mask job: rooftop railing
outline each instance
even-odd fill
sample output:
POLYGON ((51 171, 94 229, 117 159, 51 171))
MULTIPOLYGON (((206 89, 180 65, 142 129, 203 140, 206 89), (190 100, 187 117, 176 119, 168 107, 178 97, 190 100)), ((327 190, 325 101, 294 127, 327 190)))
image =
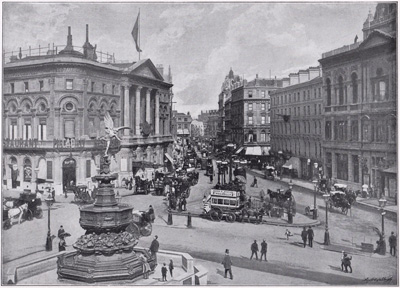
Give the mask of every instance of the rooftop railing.
MULTIPOLYGON (((45 58, 49 58, 57 56, 67 45, 55 45, 54 43, 46 46, 40 46, 32 48, 30 45, 28 49, 21 49, 13 51, 3 51, 3 60, 5 64, 31 58, 41 57, 45 58)), ((97 57, 96 62, 103 63, 129 63, 129 60, 116 60, 114 53, 104 52, 102 50, 96 49, 96 53, 97 57)), ((77 46, 73 46, 74 51, 80 52, 82 55, 84 51, 83 47, 77 46)))

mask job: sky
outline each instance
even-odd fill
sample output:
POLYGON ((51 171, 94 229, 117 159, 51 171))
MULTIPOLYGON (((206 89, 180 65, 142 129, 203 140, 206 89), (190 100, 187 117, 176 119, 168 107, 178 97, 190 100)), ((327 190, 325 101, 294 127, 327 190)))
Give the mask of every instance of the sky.
POLYGON ((131 32, 140 8, 140 45, 142 49, 141 59, 150 58, 155 65, 162 64, 166 71, 170 65, 173 77, 174 109, 184 113, 190 112, 195 118, 202 110, 218 109, 218 97, 223 82, 230 69, 250 82, 257 74, 263 78, 276 77, 280 78, 312 66, 317 66, 322 53, 353 43, 356 35, 362 40, 362 27, 370 9, 374 14, 376 2, 315 2, 309 3, 281 2, 196 2, 95 3, 73 2, 65 3, 3 2, 3 50, 8 51, 48 45, 66 45, 67 27, 71 26, 74 46, 82 46, 85 41, 85 25, 89 24, 89 39, 92 45, 97 44, 97 51, 114 53, 116 60, 139 61, 131 32))

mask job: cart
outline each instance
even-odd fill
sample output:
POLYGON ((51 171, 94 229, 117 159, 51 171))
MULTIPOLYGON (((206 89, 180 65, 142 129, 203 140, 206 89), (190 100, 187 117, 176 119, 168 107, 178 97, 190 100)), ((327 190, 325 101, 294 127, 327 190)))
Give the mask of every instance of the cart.
POLYGON ((86 185, 77 185, 74 194, 74 201, 76 202, 81 201, 86 203, 91 201, 91 197, 89 193, 86 185))
POLYGON ((330 193, 330 197, 328 201, 329 208, 332 209, 333 207, 338 208, 340 208, 342 213, 346 215, 347 215, 348 211, 351 207, 351 204, 345 192, 341 191, 331 191, 330 193))
POLYGON ((270 180, 274 180, 275 178, 275 168, 272 166, 267 166, 265 169, 265 171, 264 178, 270 180))

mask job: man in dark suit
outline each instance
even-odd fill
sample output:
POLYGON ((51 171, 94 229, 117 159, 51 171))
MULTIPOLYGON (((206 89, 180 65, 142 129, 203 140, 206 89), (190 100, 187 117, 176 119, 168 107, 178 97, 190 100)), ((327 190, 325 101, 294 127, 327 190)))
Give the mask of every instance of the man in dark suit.
POLYGON ((313 247, 313 243, 314 233, 312 228, 311 227, 310 225, 308 231, 307 229, 308 238, 309 246, 312 247, 313 247))
POLYGON ((256 260, 258 260, 258 252, 259 250, 258 245, 256 241, 255 239, 251 246, 251 251, 252 253, 250 259, 251 260, 254 254, 256 256, 256 260))
POLYGON ((262 261, 262 260, 263 254, 266 262, 267 260, 266 256, 267 252, 267 244, 265 238, 261 244, 261 252, 260 261, 262 261))
POLYGON ((305 226, 304 228, 303 226, 303 231, 301 233, 302 240, 303 240, 304 247, 305 249, 306 245, 308 233, 305 226))
POLYGON ((229 251, 230 250, 226 249, 224 258, 222 262, 223 266, 224 264, 225 272, 225 278, 227 278, 227 272, 229 272, 231 281, 233 279, 232 270, 232 262, 229 253, 229 251))
POLYGON ((158 239, 158 236, 156 235, 153 240, 149 249, 151 253, 152 257, 154 257, 154 258, 157 264, 157 255, 156 255, 159 249, 159 243, 157 239, 158 239))

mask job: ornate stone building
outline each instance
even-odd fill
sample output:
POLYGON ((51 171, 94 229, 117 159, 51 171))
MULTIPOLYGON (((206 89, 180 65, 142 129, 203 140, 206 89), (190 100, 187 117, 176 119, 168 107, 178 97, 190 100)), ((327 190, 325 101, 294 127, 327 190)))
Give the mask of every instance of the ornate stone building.
POLYGON ((352 44, 323 54, 320 60, 323 70, 324 133, 323 147, 326 176, 336 179, 340 182, 349 184, 353 188, 360 190, 363 184, 372 186, 377 196, 383 193, 388 197, 394 197, 397 190, 397 160, 396 146, 397 128, 396 124, 397 116, 397 75, 396 32, 397 4, 379 3, 376 8, 375 16, 369 15, 363 27, 364 37, 363 42, 356 42, 352 44))
POLYGON ((244 146, 248 147, 253 146, 258 147, 254 153, 248 153, 251 149, 246 150, 246 154, 251 155, 268 155, 270 144, 270 93, 278 88, 282 87, 282 79, 261 79, 257 75, 255 79, 247 83, 247 81, 242 82, 238 82, 233 86, 230 108, 232 142, 239 147, 244 146))
POLYGON ((112 168, 122 177, 132 177, 132 162, 143 161, 160 164, 164 163, 164 154, 172 149, 172 140, 170 129, 171 84, 164 80, 162 68, 157 69, 150 59, 145 59, 131 63, 115 63, 108 58, 106 63, 98 62, 98 51, 89 43, 87 26, 87 38, 80 53, 72 44, 72 36, 69 28, 66 47, 61 51, 48 49, 45 54, 23 57, 21 52, 11 57, 9 62, 4 64, 3 93, 3 174, 4 184, 9 188, 33 189, 37 178, 53 182, 59 194, 63 187, 72 184, 87 184, 99 169, 100 154, 105 150, 105 142, 98 139, 104 135, 104 117, 107 110, 111 116, 115 127, 122 126, 131 127, 120 132, 121 143, 113 141, 111 150, 115 153, 115 161, 112 159, 112 168))
MULTIPOLYGON (((296 169, 298 177, 305 179, 312 179, 316 174, 316 168, 322 167, 322 148, 321 144, 322 126, 322 81, 320 67, 311 67, 306 70, 301 70, 297 73, 291 73, 288 78, 283 79, 283 88, 270 92, 271 102, 271 148, 275 155, 281 154, 284 158, 290 159, 288 166, 292 165, 292 169, 296 169)), ((282 165, 286 163, 279 163, 282 165)))

